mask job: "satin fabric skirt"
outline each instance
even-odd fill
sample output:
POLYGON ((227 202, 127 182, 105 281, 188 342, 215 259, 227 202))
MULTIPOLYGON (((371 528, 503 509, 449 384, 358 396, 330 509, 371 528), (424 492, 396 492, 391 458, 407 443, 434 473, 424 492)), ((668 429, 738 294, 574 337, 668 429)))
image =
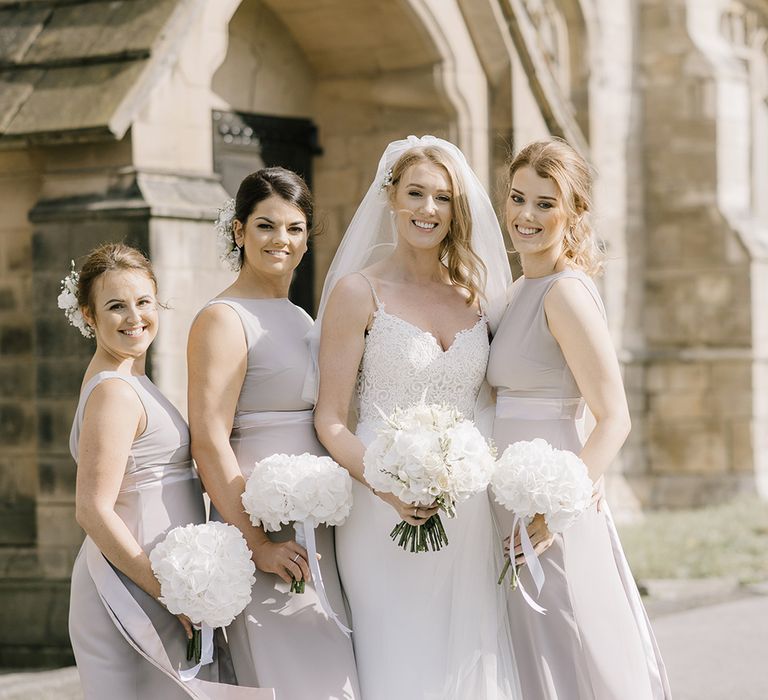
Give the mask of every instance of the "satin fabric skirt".
MULTIPOLYGON (((275 575, 256 570, 251 602, 226 630, 238 682, 245 685, 274 688, 277 700, 352 700, 360 698, 352 642, 323 611, 312 581, 307 582, 303 594, 290 594, 290 586, 275 575)), ((230 442, 246 479, 257 461, 276 453, 326 455, 314 432, 311 410, 252 413, 238 416, 230 442)), ((321 556, 320 565, 327 596, 333 609, 343 621, 347 619, 337 570, 332 528, 321 525, 316 528, 317 549, 321 556)), ((291 524, 268 536, 274 541, 285 541, 296 536, 291 524)), ((213 510, 212 517, 219 517, 213 510)))
MULTIPOLYGON (((450 543, 438 552, 413 553, 403 550, 388 535, 399 520, 396 511, 359 482, 353 481, 354 506, 350 518, 336 529, 336 549, 342 583, 348 600, 354 632, 353 639, 362 694, 365 700, 475 700, 505 700, 520 698, 503 593, 496 584, 502 551, 485 493, 480 494, 457 506, 457 515, 453 520, 441 515, 450 543)), ((366 443, 374 437, 371 426, 359 425, 358 436, 366 443)))
MULTIPOLYGON (((554 544, 539 557, 546 579, 540 595, 536 598, 534 583, 526 566, 520 570, 521 583, 547 611, 545 615, 537 613, 526 604, 520 592, 507 589, 507 602, 524 697, 539 700, 663 700, 671 697, 663 663, 646 614, 620 544, 608 506, 604 504, 599 513, 594 505, 562 534, 555 536, 554 544)), ((505 399, 499 401, 493 435, 499 453, 516 441, 543 438, 555 447, 579 453, 583 446, 575 423, 584 407, 578 400, 505 399)), ((494 502, 494 511, 502 536, 508 536, 512 528, 513 514, 494 502)))
MULTIPOLYGON (((186 636, 178 619, 121 573, 112 567, 98 554, 116 576, 109 576, 111 591, 99 591, 89 570, 86 551, 90 540, 86 540, 78 555, 72 572, 69 619, 69 633, 84 694, 85 700, 144 700, 148 698, 187 699, 195 694, 154 666, 138 653, 112 619, 101 597, 104 593, 131 597, 150 622, 173 669, 186 668, 191 665, 186 659, 186 636)), ((132 532, 146 553, 175 526, 204 522, 205 516, 202 495, 198 479, 190 477, 191 468, 186 467, 182 475, 168 474, 163 478, 130 485, 120 492, 116 506, 117 512, 132 532)), ((198 679, 217 680, 218 670, 215 662, 200 669, 198 679)))

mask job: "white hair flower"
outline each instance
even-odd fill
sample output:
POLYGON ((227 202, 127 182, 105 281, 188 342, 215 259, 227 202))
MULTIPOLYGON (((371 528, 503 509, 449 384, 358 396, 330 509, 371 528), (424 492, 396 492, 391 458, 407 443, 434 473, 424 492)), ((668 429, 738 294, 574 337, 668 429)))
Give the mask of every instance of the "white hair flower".
POLYGON ((235 200, 231 198, 224 203, 223 207, 219 209, 217 218, 214 226, 216 231, 217 239, 217 251, 220 259, 228 269, 234 272, 240 271, 241 265, 241 250, 236 244, 234 238, 235 200))
POLYGON ((393 168, 391 167, 386 171, 381 183, 379 190, 380 193, 385 191, 392 183, 393 172, 393 168))
POLYGON ((81 311, 77 298, 77 287, 79 278, 79 274, 75 269, 74 261, 71 261, 71 271, 65 278, 61 280, 61 291, 57 299, 58 308, 63 310, 70 324, 78 329, 85 338, 92 338, 94 335, 93 329, 88 325, 81 311))

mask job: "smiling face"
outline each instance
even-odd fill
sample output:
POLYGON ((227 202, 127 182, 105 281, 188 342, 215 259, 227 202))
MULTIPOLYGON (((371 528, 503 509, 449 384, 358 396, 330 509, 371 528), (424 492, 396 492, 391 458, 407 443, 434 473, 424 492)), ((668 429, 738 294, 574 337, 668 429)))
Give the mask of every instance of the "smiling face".
POLYGON ((568 223, 568 216, 563 206, 561 194, 556 183, 552 178, 539 176, 535 170, 528 166, 524 166, 515 171, 512 180, 510 194, 506 204, 506 222, 508 231, 515 249, 522 256, 551 257, 553 265, 562 253, 566 227, 568 223))
POLYGON ((453 192, 449 176, 445 168, 423 159, 405 170, 390 196, 390 204, 395 215, 395 222, 400 244, 404 243, 416 249, 429 249, 438 247, 449 232, 453 214, 453 192))
POLYGON ((244 253, 243 269, 255 273, 259 276, 290 276, 298 265, 307 249, 308 234, 306 217, 300 209, 277 195, 273 195, 257 203, 244 225, 236 219, 234 223, 235 244, 243 247, 244 253))
POLYGON ((146 273, 140 270, 129 269, 107 271, 94 280, 91 292, 90 308, 83 307, 82 311, 87 321, 94 329, 98 347, 117 359, 139 359, 145 354, 156 335, 158 327, 158 315, 155 284, 146 273))

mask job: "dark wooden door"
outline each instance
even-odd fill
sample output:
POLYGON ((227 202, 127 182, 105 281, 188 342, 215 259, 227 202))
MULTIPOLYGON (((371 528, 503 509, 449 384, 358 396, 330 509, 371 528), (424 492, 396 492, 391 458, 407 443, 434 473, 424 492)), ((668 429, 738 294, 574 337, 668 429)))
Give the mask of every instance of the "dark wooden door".
MULTIPOLYGON (((299 173, 312 189, 312 158, 322 152, 319 146, 317 127, 310 119, 281 117, 237 112, 213 111, 213 144, 214 170, 221 175, 224 188, 234 198, 240 182, 246 175, 263 167, 281 166, 299 173)), ((314 315, 314 272, 312 240, 310 238, 308 250, 296 271, 290 293, 291 300, 306 310, 310 315, 314 315)))

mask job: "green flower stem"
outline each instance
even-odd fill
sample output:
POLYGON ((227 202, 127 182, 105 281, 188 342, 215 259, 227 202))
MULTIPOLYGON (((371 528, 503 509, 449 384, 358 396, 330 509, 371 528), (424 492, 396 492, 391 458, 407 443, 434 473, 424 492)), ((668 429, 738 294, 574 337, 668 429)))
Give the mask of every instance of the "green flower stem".
POLYGON ((292 576, 292 582, 290 588, 290 592, 294 593, 303 594, 305 591, 305 583, 304 579, 297 580, 292 576))
POLYGON ((201 658, 202 642, 202 633, 201 628, 193 627, 192 633, 192 637, 187 639, 187 644, 186 657, 188 661, 194 660, 195 664, 199 663, 201 658))
POLYGON ((436 514, 428 519, 423 525, 417 526, 411 525, 404 521, 397 524, 390 533, 390 537, 404 550, 414 552, 439 551, 443 546, 448 544, 448 538, 439 514, 436 514))
MULTIPOLYGON (((498 585, 501 585, 505 577, 507 572, 511 566, 511 557, 506 557, 504 566, 497 582, 498 585)), ((516 590, 518 583, 518 577, 515 569, 512 569, 511 575, 510 586, 512 590, 516 590)))

